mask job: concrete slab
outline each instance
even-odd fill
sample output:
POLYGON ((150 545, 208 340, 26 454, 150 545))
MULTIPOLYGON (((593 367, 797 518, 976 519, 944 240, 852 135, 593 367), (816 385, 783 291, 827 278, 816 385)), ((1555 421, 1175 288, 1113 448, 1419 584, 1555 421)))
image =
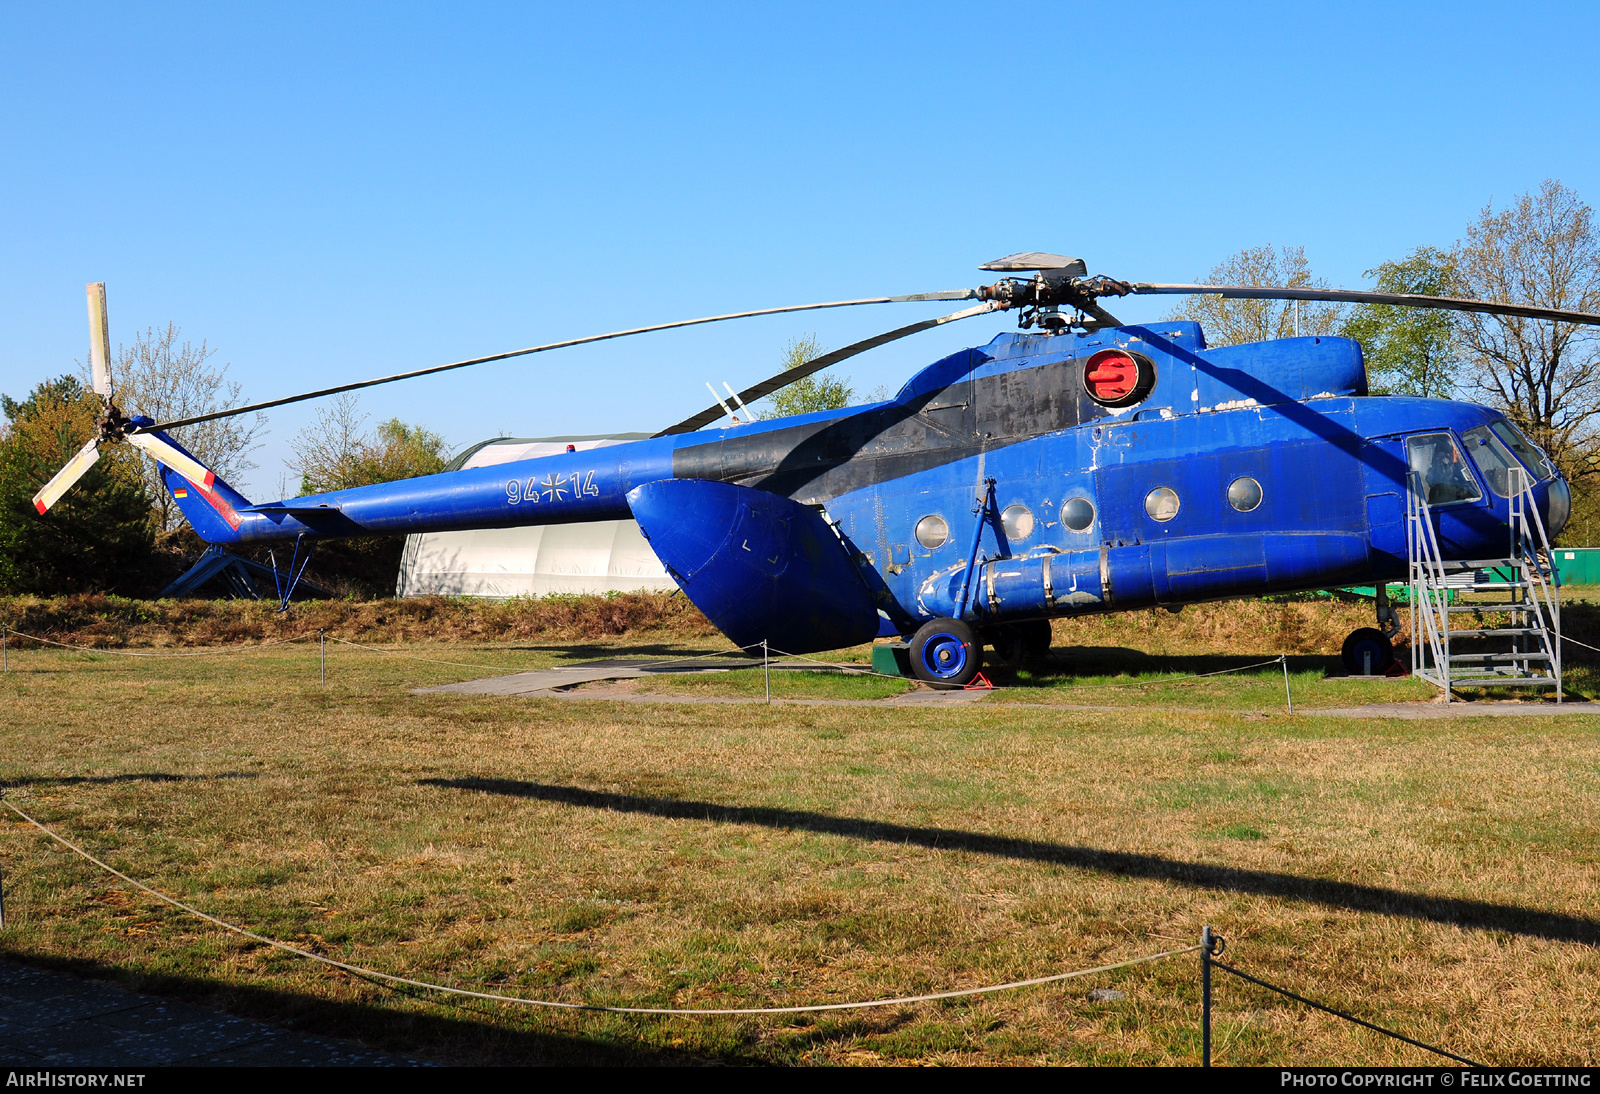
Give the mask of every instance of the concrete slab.
POLYGON ((168 1065, 381 1066, 415 1066, 418 1062, 372 1050, 356 1042, 307 1035, 195 1005, 142 994, 110 984, 0 961, 0 1064, 131 1068, 168 1065))
MULTIPOLYGON (((533 671, 413 690, 415 694, 435 694, 531 696, 568 690, 586 684, 663 675, 710 673, 761 667, 762 661, 740 656, 649 660, 634 658, 608 659, 555 669, 533 671)), ((775 660, 767 666, 774 671, 816 670, 835 667, 804 660, 775 660)))

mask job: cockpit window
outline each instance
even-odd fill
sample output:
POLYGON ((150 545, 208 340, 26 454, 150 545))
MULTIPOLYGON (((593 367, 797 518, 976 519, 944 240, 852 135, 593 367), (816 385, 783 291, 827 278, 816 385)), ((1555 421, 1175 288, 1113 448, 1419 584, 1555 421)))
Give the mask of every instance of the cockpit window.
POLYGON ((1431 433, 1408 438, 1406 444, 1410 469, 1419 478, 1424 498, 1429 505, 1439 505, 1478 500, 1482 494, 1449 433, 1431 433))
POLYGON ((1463 433, 1463 441, 1470 457, 1476 465, 1493 492, 1500 497, 1510 497, 1519 490, 1523 482, 1522 469, 1504 443, 1491 431, 1488 425, 1476 427, 1463 433))
POLYGON ((1525 435, 1507 420, 1503 419, 1491 423, 1490 428, 1507 446, 1533 474, 1539 482, 1553 477, 1554 471, 1544 454, 1527 439, 1525 435))

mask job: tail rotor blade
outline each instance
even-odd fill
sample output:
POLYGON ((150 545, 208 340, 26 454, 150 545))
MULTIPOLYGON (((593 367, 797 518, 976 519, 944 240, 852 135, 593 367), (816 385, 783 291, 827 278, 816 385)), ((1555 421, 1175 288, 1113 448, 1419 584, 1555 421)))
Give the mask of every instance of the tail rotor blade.
POLYGON ((160 462, 196 484, 209 489, 215 483, 215 474, 195 459, 159 437, 151 433, 133 433, 127 436, 127 440, 160 462))
POLYGON ((98 438, 93 438, 82 447, 33 498, 34 506, 40 515, 44 515, 99 459, 98 438))
POLYGON ((93 390, 104 398, 112 395, 112 385, 106 296, 104 283, 91 283, 86 286, 90 332, 90 358, 93 380, 93 390))

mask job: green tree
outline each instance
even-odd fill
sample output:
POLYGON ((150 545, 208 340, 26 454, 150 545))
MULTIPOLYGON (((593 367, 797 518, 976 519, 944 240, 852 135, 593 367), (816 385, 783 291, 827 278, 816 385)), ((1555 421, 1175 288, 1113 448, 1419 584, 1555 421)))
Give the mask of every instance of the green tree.
MULTIPOLYGON (((1164 318, 1200 321, 1210 346, 1225 346, 1281 338, 1332 334, 1339 323, 1340 307, 1332 304, 1249 299, 1234 299, 1202 295, 1189 297, 1164 318)), ((1270 244, 1241 250, 1217 265, 1200 282, 1211 284, 1306 288, 1327 288, 1326 281, 1313 277, 1302 246, 1287 246, 1276 252, 1270 244)))
MULTIPOLYGON (((830 377, 825 371, 803 377, 776 391, 769 398, 771 409, 760 416, 764 418, 774 418, 848 407, 856 394, 848 377, 830 377)), ((785 371, 798 368, 826 351, 812 333, 803 338, 791 339, 784 352, 783 365, 785 371)))
MULTIPOLYGON (((1397 394, 1430 397, 1447 397, 1453 391, 1455 374, 1459 361, 1455 313, 1387 305, 1362 305, 1356 308, 1339 332, 1363 345, 1371 390, 1376 394, 1397 394)), ((1376 279, 1376 291, 1436 296, 1454 294, 1454 260, 1446 251, 1422 245, 1401 260, 1382 263, 1375 270, 1367 270, 1365 276, 1376 279)))
MULTIPOLYGON (((301 431, 290 444, 294 455, 289 467, 300 476, 302 494, 335 491, 441 472, 449 460, 448 446, 439 434, 394 418, 381 423, 371 435, 364 431, 365 418, 353 393, 331 400, 312 425, 301 431)), ((312 577, 347 592, 367 596, 392 595, 404 546, 402 535, 332 541, 319 546, 312 577)))
POLYGON ((99 460, 47 514, 39 515, 31 498, 95 432, 101 401, 74 377, 66 375, 39 385, 22 401, 0 396, 5 422, 0 427, 0 593, 50 595, 94 591, 141 592, 149 582, 155 531, 151 498, 142 479, 138 452, 127 445, 102 445, 99 460))

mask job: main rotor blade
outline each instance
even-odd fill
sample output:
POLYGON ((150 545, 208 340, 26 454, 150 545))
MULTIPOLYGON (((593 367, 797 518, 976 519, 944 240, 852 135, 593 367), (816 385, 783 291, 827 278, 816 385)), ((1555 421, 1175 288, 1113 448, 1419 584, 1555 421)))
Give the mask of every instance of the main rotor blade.
POLYGON ((57 472, 33 498, 33 504, 40 515, 45 514, 99 459, 98 438, 92 438, 57 472))
POLYGON ((1216 295, 1228 298, 1300 300, 1394 305, 1510 316, 1600 326, 1600 314, 1491 302, 1462 298, 1416 294, 1337 290, 1189 284, 1132 283, 1131 289, 1134 294, 1216 295))
MULTIPOLYGON (((994 301, 940 317, 911 324, 859 341, 809 360, 803 364, 767 378, 740 392, 738 397, 741 402, 749 403, 805 377, 858 354, 904 337, 948 323, 994 311, 1002 306, 994 301)), ((719 405, 709 408, 654 435, 658 437, 691 432, 711 423, 723 415, 724 409, 719 405)))
POLYGON ((93 391, 103 397, 109 397, 112 393, 112 380, 110 370, 110 354, 105 283, 90 283, 86 287, 90 336, 90 355, 93 391))
POLYGON ((640 334, 751 317, 884 303, 957 300, 977 298, 977 290, 956 290, 929 293, 856 299, 752 310, 627 329, 561 341, 419 369, 379 378, 336 386, 282 398, 148 426, 138 431, 165 430, 239 415, 341 393, 500 360, 640 334))
POLYGON ((127 436, 128 441, 195 484, 208 488, 213 486, 215 479, 214 473, 196 460, 160 438, 149 433, 134 433, 127 436))

